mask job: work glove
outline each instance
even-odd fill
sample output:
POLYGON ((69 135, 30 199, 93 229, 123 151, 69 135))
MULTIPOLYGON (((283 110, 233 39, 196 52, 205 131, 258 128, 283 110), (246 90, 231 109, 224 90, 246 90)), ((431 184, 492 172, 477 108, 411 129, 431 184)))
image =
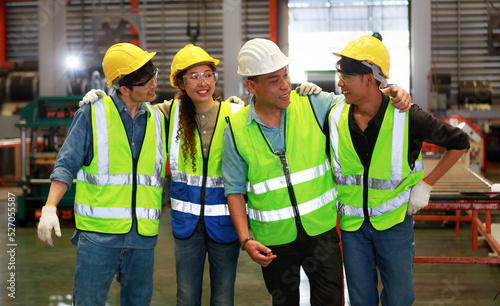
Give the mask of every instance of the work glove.
POLYGON ((306 95, 317 94, 321 92, 322 90, 322 88, 315 84, 310 82, 304 82, 295 89, 298 94, 303 96, 306 95))
POLYGON ((245 106, 245 102, 243 100, 236 96, 231 96, 225 101, 228 102, 236 103, 242 106, 243 107, 245 106))
POLYGON ((61 238, 61 233, 59 220, 56 213, 57 208, 53 206, 45 206, 42 208, 42 212, 38 227, 38 231, 37 229, 39 239, 47 245, 53 247, 54 245, 51 235, 53 230, 57 238, 61 238))
POLYGON ((411 190, 409 202, 407 210, 407 215, 415 214, 419 210, 427 206, 429 201, 430 193, 433 187, 429 185, 422 180, 420 180, 411 190))
POLYGON ((91 89, 83 98, 80 102, 79 100, 79 107, 81 107, 86 104, 93 103, 99 100, 99 96, 101 97, 105 97, 106 95, 107 94, 103 91, 98 89, 91 89))

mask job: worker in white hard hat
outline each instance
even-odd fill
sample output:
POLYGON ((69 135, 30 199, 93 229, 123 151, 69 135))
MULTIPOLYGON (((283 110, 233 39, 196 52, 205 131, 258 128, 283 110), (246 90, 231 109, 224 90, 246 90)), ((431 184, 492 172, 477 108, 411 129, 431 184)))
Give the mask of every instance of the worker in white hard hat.
MULTIPOLYGON (((177 305, 201 305, 204 268, 207 255, 210 268, 210 299, 212 305, 233 305, 236 270, 239 254, 239 246, 238 237, 228 212, 221 171, 222 141, 223 132, 226 125, 225 117, 240 110, 245 103, 234 95, 224 102, 216 91, 215 86, 219 76, 216 67, 220 61, 214 58, 200 47, 191 44, 184 47, 175 54, 171 67, 170 85, 179 89, 175 99, 154 105, 169 119, 168 149, 171 175, 171 184, 166 186, 171 202, 172 231, 174 236, 177 286, 177 305)), ((97 95, 104 95, 103 91, 92 91, 83 99, 85 103, 97 101, 97 95)), ((322 90, 313 84, 305 84, 300 87, 305 93, 322 90)))
POLYGON ((38 225, 38 236, 44 243, 53 247, 52 230, 57 238, 61 236, 59 221, 56 213, 57 205, 76 177, 76 192, 74 209, 76 228, 71 240, 77 247, 76 263, 73 290, 73 305, 105 305, 110 286, 115 276, 121 286, 121 305, 149 305, 152 296, 153 284, 154 251, 157 241, 163 185, 167 160, 166 121, 164 115, 147 103, 155 99, 156 78, 158 71, 151 62, 155 52, 149 53, 132 44, 121 43, 110 46, 103 59, 103 69, 109 86, 115 89, 112 95, 101 98, 95 104, 82 106, 76 113, 66 139, 58 155, 53 172, 50 177, 51 183, 49 194, 38 225), (142 145, 147 143, 157 144, 150 146, 142 145))
MULTIPOLYGON (((273 305, 299 305, 300 267, 307 274, 310 285, 310 305, 341 305, 343 297, 342 272, 342 262, 336 225, 337 216, 335 201, 337 192, 330 169, 326 147, 327 138, 323 130, 328 111, 336 103, 344 100, 343 96, 323 92, 303 98, 292 89, 287 66, 290 62, 275 43, 266 39, 252 39, 243 45, 238 55, 238 73, 246 78, 245 84, 253 96, 250 106, 231 116, 224 134, 222 169, 229 210, 242 247, 255 262, 261 265, 266 286, 273 299, 273 305), (247 215, 249 219, 252 235, 248 227, 247 215), (245 196, 248 196, 248 208, 245 203, 245 196)), ((407 107, 408 94, 396 87, 400 108, 407 107)))
POLYGON ((371 36, 362 36, 352 41, 339 53, 333 53, 341 58, 336 65, 339 78, 338 85, 344 93, 345 100, 333 107, 329 116, 331 162, 338 193, 337 206, 340 222, 343 254, 350 304, 357 305, 412 305, 415 299, 412 276, 414 253, 413 214, 428 204, 432 187, 457 161, 469 147, 468 135, 459 129, 434 118, 413 104, 407 113, 401 113, 389 103, 389 97, 380 91, 380 86, 389 78, 390 58, 388 50, 379 39, 371 36), (435 168, 424 177, 421 150, 423 141, 445 147, 446 151, 435 168), (384 286, 379 299, 377 270, 384 286))

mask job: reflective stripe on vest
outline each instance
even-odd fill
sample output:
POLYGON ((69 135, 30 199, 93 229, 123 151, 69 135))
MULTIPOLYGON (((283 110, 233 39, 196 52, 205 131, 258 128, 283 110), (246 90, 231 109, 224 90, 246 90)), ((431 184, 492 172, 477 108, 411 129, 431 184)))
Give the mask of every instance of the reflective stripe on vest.
MULTIPOLYGON (((247 209, 248 217, 252 220, 263 222, 268 222, 284 220, 291 218, 294 218, 293 208, 291 206, 280 209, 268 211, 260 211, 255 209, 249 208, 247 209)), ((320 196, 316 198, 298 205, 298 208, 300 215, 305 215, 322 207, 330 202, 334 201, 337 195, 336 188, 332 188, 320 196)))
MULTIPOLYGON (((125 218, 129 218, 132 214, 132 207, 94 207, 86 205, 78 204, 75 207, 75 213, 84 216, 95 218, 118 219, 125 218)), ((152 209, 144 208, 138 207, 140 208, 136 208, 136 217, 142 219, 146 219, 159 220, 161 211, 160 209, 152 209)))
POLYGON ((203 220, 208 234, 214 240, 221 243, 228 243, 237 239, 237 235, 231 220, 226 198, 224 194, 224 188, 221 165, 223 132, 226 125, 225 117, 241 109, 240 105, 227 102, 220 102, 219 111, 211 141, 207 159, 203 158, 201 138, 196 127, 194 136, 196 143, 196 171, 193 171, 191 157, 188 155, 185 161, 182 151, 183 138, 177 139, 178 132, 181 128, 179 122, 179 109, 182 101, 176 100, 172 104, 169 143, 171 179, 171 210, 173 234, 177 238, 184 239, 190 237, 195 228, 201 215, 205 216, 203 220))
MULTIPOLYGON (((371 176, 366 179, 367 186, 363 186, 365 182, 361 163, 354 150, 355 158, 351 158, 348 163, 343 156, 344 164, 343 168, 339 153, 342 149, 339 145, 339 137, 349 137, 349 141, 352 147, 350 131, 348 130, 349 106, 344 101, 333 108, 330 115, 331 146, 332 166, 334 170, 334 178, 340 193, 337 204, 338 211, 341 215, 341 222, 345 216, 350 217, 365 218, 365 213, 362 206, 363 198, 363 188, 368 188, 368 205, 367 210, 369 218, 375 218, 396 211, 409 201, 412 183, 416 176, 421 176, 423 171, 423 164, 420 156, 415 162, 414 169, 405 172, 402 167, 407 165, 407 156, 404 152, 407 141, 404 136, 407 132, 407 113, 401 113, 390 105, 384 117, 384 122, 378 138, 392 137, 390 147, 391 160, 390 167, 390 178, 384 179, 372 177, 376 176, 373 168, 376 163, 383 163, 383 161, 372 159, 369 172, 371 176), (401 189, 384 203, 374 203, 371 194, 374 190, 391 193, 401 189), (357 205, 342 202, 344 198, 357 199, 357 205), (391 120, 393 116, 392 127, 387 127, 385 120, 391 120), (352 169, 359 169, 359 174, 352 174, 352 169), (390 133, 383 131, 383 127, 392 129, 390 133), (346 196, 343 192, 350 192, 351 196, 346 196), (353 186, 357 186, 361 188, 356 191, 353 186), (353 165, 354 160, 360 165, 353 165), (358 192, 357 197, 351 193, 358 192)), ((387 227, 391 222, 387 221, 383 227, 387 227)), ((346 230, 356 230, 355 226, 346 230)), ((345 152, 352 152, 348 150, 344 148, 345 152)))
MULTIPOLYGON (((92 105, 92 123, 94 142, 94 158, 89 166, 82 166, 77 175, 77 193, 75 197, 75 217, 78 229, 113 234, 122 234, 129 231, 133 214, 131 202, 134 179, 134 173, 118 173, 125 169, 132 170, 132 155, 124 127, 114 103, 110 97, 106 97, 92 105), (126 152, 118 161, 110 160, 110 156, 120 155, 116 152, 126 152), (120 120, 115 125, 108 121, 107 112, 116 120, 120 120), (116 134, 110 134, 109 127, 111 123, 116 134), (110 147, 110 140, 113 140, 114 147, 110 147)), ((166 164, 166 144, 163 138, 165 133, 163 115, 157 110, 146 104, 149 110, 144 139, 144 143, 155 143, 142 148, 137 162, 136 187, 136 202, 135 215, 138 221, 138 231, 140 235, 151 236, 157 235, 161 208, 161 194, 165 180, 163 170, 166 164)))
POLYGON ((247 125, 250 107, 245 108, 231 117, 231 128, 237 151, 248 166, 247 186, 248 206, 247 211, 253 233, 256 239, 265 245, 280 245, 295 241, 297 233, 296 221, 300 223, 308 235, 317 236, 335 227, 337 217, 334 203, 337 194, 331 173, 331 167, 326 154, 326 139, 317 120, 309 98, 300 96, 292 91, 290 97, 290 105, 286 108, 285 145, 285 158, 276 155, 272 146, 258 124, 254 119, 247 125))
MULTIPOLYGON (((325 160, 325 163, 312 168, 290 174, 292 183, 294 185, 306 182, 320 177, 324 175, 331 170, 330 164, 328 160, 325 160)), ((287 186, 286 180, 285 176, 281 176, 276 178, 270 179, 253 185, 247 182, 247 191, 256 194, 261 194, 282 188, 286 188, 287 186)))

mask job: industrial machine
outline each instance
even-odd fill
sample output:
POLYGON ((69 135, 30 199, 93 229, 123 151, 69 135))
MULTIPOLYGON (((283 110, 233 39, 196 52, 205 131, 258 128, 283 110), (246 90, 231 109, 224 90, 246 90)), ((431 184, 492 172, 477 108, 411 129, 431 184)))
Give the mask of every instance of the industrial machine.
MULTIPOLYGON (((485 145, 485 137, 481 130, 470 120, 453 114, 450 118, 440 118, 438 119, 455 126, 461 129, 469 136, 471 147, 463 157, 462 159, 465 165, 479 173, 485 170, 485 154, 486 150, 485 145)), ((431 158, 440 158, 446 149, 424 142, 422 146, 422 153, 424 157, 431 158)))
MULTIPOLYGON (((36 222, 41 213, 41 209, 47 198, 51 183, 49 178, 54 166, 58 152, 64 141, 67 134, 67 130, 71 124, 75 113, 79 109, 78 102, 83 97, 79 96, 71 96, 67 97, 39 97, 34 99, 20 111, 20 122, 16 125, 21 131, 22 178, 17 184, 23 188, 23 195, 19 197, 17 219, 19 225, 27 225, 36 222)), ((75 190, 74 185, 63 197, 59 203, 58 208, 59 217, 62 223, 74 224, 73 210, 75 190)))

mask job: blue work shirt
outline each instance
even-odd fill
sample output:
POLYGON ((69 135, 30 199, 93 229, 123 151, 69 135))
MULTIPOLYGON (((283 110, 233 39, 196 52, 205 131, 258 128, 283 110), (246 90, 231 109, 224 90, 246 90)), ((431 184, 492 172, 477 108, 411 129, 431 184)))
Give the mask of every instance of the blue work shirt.
MULTIPOLYGON (((67 184, 69 189, 71 187, 73 180, 83 164, 89 165, 93 157, 93 141, 91 121, 91 109, 90 105, 84 105, 76 112, 68 133, 67 137, 58 155, 50 180, 54 180, 63 182, 67 184)), ((114 248, 123 248, 150 249, 156 247, 157 236, 151 237, 140 236, 137 232, 137 222, 134 221, 131 231, 126 234, 106 234, 82 231, 76 229, 71 240, 73 244, 77 245, 79 235, 84 235, 86 239, 98 245, 114 248)), ((119 112, 125 128, 133 157, 138 158, 144 137, 147 118, 150 114, 145 102, 141 103, 141 107, 133 120, 129 111, 125 106, 116 93, 115 91, 111 96, 119 112)))
MULTIPOLYGON (((222 164, 222 173, 224 181, 225 191, 225 195, 234 194, 246 194, 246 186, 247 182, 248 166, 238 152, 235 146, 233 137, 229 125, 227 125, 224 132, 224 140, 222 164)), ((255 100, 255 95, 251 102, 247 122, 248 126, 253 120, 260 124, 265 135, 271 144, 272 148, 276 151, 282 151, 285 147, 285 119, 286 109, 281 111, 280 128, 266 126, 258 116, 255 110, 254 104, 255 100)), ((325 123, 330 109, 337 103, 344 100, 344 96, 326 92, 321 92, 318 94, 309 96, 313 107, 316 118, 321 125, 325 123)))

